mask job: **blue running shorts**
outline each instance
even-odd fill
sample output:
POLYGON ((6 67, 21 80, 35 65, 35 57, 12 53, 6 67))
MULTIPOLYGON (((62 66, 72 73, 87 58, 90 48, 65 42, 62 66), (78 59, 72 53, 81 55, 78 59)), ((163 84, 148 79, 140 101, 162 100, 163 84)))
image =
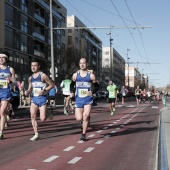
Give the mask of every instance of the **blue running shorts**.
POLYGON ((76 97, 75 108, 83 108, 85 104, 86 105, 89 105, 93 103, 93 97, 91 96, 89 96, 84 98, 76 97))
POLYGON ((44 105, 48 102, 47 96, 33 96, 31 103, 33 103, 39 107, 43 106, 44 105))

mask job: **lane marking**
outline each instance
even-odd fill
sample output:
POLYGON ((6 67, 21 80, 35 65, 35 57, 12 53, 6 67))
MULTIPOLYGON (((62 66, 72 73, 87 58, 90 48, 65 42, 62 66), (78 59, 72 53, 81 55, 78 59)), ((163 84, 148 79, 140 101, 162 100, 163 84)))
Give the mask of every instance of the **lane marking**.
POLYGON ((152 108, 158 108, 158 106, 152 106, 152 108))
POLYGON ((104 140, 100 140, 95 143, 95 144, 99 144, 103 143, 104 140))
POLYGON ((112 122, 115 124, 117 124, 117 122, 112 122))
POLYGON ((108 129, 108 127, 104 127, 103 129, 108 129))
POLYGON ((111 133, 116 133, 116 131, 111 131, 111 133))
POLYGON ((94 147, 90 147, 88 148, 83 152, 90 152, 95 149, 94 148, 94 147))
POLYGON ((113 126, 113 124, 109 124, 108 126, 113 126))
POLYGON ((60 156, 53 155, 55 156, 52 156, 43 161, 44 162, 51 162, 59 157, 60 156))
POLYGON ((82 157, 76 157, 74 158, 67 163, 72 164, 73 164, 77 163, 81 158, 82 160, 82 157))
POLYGON ((119 121, 121 120, 116 120, 119 121))
POLYGON ((120 130, 120 128, 116 128, 116 130, 120 130))
POLYGON ((112 135, 105 135, 104 138, 108 138, 112 135))
POLYGON ((74 146, 69 146, 69 147, 63 150, 64 151, 69 151, 73 149, 74 148, 76 147, 74 146))
POLYGON ((95 135, 96 134, 92 134, 87 137, 94 137, 95 135))
POLYGON ((96 132, 99 133, 100 133, 104 130, 100 130, 98 131, 96 132))

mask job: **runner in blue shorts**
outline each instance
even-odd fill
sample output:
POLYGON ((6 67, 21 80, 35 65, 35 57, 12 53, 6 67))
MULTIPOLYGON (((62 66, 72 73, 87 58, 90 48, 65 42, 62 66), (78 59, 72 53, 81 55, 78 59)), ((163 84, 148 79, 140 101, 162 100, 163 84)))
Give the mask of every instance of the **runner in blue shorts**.
POLYGON ((15 81, 15 72, 13 68, 8 66, 9 53, 8 55, 8 53, 4 51, 5 52, 0 53, 0 119, 1 117, 0 126, 0 140, 4 139, 3 131, 5 126, 6 118, 6 111, 11 98, 10 82, 15 81))
POLYGON ((32 93, 33 95, 30 108, 31 118, 32 125, 34 130, 35 134, 30 140, 34 141, 39 139, 38 129, 38 125, 36 119, 36 115, 39 108, 40 114, 40 119, 41 121, 45 121, 48 116, 51 120, 52 118, 52 114, 51 116, 49 111, 48 114, 49 114, 47 117, 47 104, 48 100, 47 97, 48 91, 54 87, 54 84, 49 78, 46 74, 40 71, 40 65, 38 61, 36 60, 35 60, 31 62, 31 69, 33 73, 33 74, 28 80, 29 85, 28 90, 25 91, 25 95, 32 93))
POLYGON ((81 58, 79 62, 80 70, 77 72, 73 74, 72 81, 70 85, 70 92, 71 92, 70 96, 73 97, 75 91, 75 116, 77 121, 82 121, 82 127, 83 131, 80 140, 86 141, 86 132, 88 127, 90 114, 91 109, 93 101, 93 97, 92 95, 93 93, 98 91, 99 87, 98 83, 96 81, 95 75, 89 71, 88 70, 87 68, 88 66, 87 60, 85 58, 81 58))

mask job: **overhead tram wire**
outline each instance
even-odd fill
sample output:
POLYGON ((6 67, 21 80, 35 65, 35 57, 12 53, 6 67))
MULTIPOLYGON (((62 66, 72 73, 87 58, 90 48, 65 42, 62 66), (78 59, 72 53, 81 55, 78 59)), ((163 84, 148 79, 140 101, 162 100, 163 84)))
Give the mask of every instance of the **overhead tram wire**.
POLYGON ((122 17, 119 12, 112 0, 111 1, 112 5, 113 5, 120 17, 127 28, 130 34, 131 35, 135 45, 139 54, 139 55, 143 61, 143 57, 141 55, 136 42, 133 35, 130 31, 127 25, 122 17))
MULTIPOLYGON (((98 6, 88 2, 84 0, 80 0, 83 2, 90 5, 95 7, 103 11, 114 15, 120 18, 120 16, 112 12, 98 6)), ((122 17, 123 19, 133 23, 135 22, 124 17, 122 17)), ((138 23, 137 23, 140 27, 142 25, 138 23)))
MULTIPOLYGON (((147 59, 149 62, 148 57, 146 51, 146 49, 144 45, 143 39, 141 35, 141 33, 138 28, 136 29, 138 30, 142 43, 145 53, 147 59)), ((133 21, 137 27, 137 24, 133 16, 128 4, 126 0, 124 0, 126 5, 133 20, 133 21)), ((151 67, 150 64, 149 66, 151 67)))

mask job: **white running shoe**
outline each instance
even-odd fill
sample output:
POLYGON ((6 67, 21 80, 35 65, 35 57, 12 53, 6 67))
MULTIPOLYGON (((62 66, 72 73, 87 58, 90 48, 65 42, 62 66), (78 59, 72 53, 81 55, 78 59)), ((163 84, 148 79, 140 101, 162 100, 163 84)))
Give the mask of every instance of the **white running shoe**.
POLYGON ((37 135, 35 135, 31 138, 30 139, 31 141, 35 141, 39 139, 39 136, 37 135))
POLYGON ((115 107, 113 107, 113 112, 116 111, 115 107))
POLYGON ((113 112, 111 112, 111 115, 113 115, 113 112))

